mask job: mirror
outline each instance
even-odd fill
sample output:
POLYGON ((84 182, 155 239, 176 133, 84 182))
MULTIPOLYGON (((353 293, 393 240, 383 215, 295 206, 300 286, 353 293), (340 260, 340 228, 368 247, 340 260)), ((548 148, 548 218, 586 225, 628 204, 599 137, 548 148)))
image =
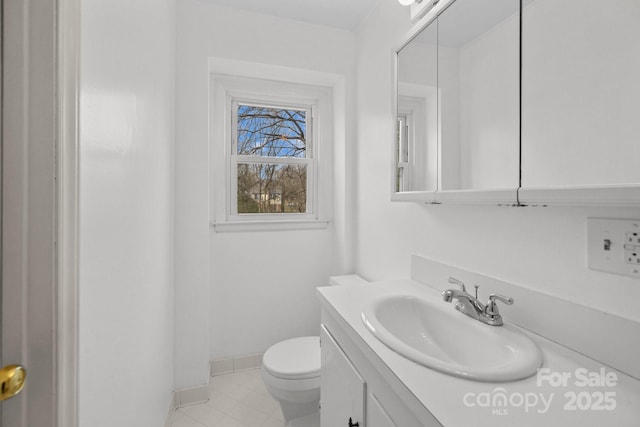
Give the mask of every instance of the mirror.
POLYGON ((640 2, 636 0, 601 1, 597 0, 537 0, 525 2, 523 10, 522 131, 522 187, 588 186, 640 184, 640 2))
POLYGON ((397 120, 395 144, 395 192, 433 191, 437 190, 438 144, 438 129, 437 34, 437 25, 433 24, 426 27, 410 42, 397 52, 397 120))
POLYGON ((440 190, 476 190, 518 188, 519 181, 519 0, 456 0, 438 17, 438 66, 439 86, 441 93, 440 190))
POLYGON ((395 141, 395 192, 418 191, 479 190, 512 189, 514 193, 519 184, 519 0, 457 0, 449 3, 443 11, 397 52, 397 129, 395 141))

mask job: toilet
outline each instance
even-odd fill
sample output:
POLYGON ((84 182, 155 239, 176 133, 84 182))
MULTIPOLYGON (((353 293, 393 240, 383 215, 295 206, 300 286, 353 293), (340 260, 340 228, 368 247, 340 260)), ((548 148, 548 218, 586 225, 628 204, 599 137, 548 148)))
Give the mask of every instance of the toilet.
MULTIPOLYGON (((266 388, 273 398, 277 400, 281 406, 287 427, 308 427, 314 424, 319 424, 320 376, 321 361, 320 340, 318 336, 305 336, 286 340, 275 344, 268 349, 263 356, 262 377, 266 388)), ((329 285, 339 285, 359 283, 368 283, 363 279, 356 275, 330 277, 329 285)))
POLYGON ((269 393, 280 403, 287 427, 296 427, 295 421, 311 416, 318 412, 318 408, 320 397, 320 345, 318 336, 309 336, 290 339, 277 343, 268 349, 263 358, 262 375, 265 386, 269 393))

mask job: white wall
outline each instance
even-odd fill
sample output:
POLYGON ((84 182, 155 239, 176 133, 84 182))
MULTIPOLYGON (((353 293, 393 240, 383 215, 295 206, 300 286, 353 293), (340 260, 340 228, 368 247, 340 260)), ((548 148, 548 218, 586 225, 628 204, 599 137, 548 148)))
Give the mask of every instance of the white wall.
POLYGON ((197 0, 185 0, 178 3, 177 72, 175 259, 176 301, 176 388, 205 384, 207 380, 206 362, 213 359, 264 351, 268 346, 281 339, 298 335, 318 333, 319 310, 313 287, 326 283, 330 275, 348 272, 352 265, 349 229, 354 183, 345 173, 353 148, 353 89, 355 36, 349 32, 216 6, 197 0), (335 133, 342 136, 342 141, 336 141, 334 165, 334 211, 329 228, 322 230, 217 233, 210 228, 209 201, 213 194, 209 186, 208 98, 209 91, 208 61, 210 57, 253 62, 344 75, 346 92, 337 93, 342 109, 335 112, 337 117, 347 117, 346 124, 337 124, 335 133))
POLYGON ((173 112, 175 12, 173 0, 134 1, 120 0, 86 0, 82 2, 80 132, 80 246, 79 307, 79 425, 95 427, 130 426, 160 426, 164 424, 173 387, 172 189, 173 112))
POLYGON ((409 28, 409 11, 393 1, 382 1, 363 23, 357 35, 358 193, 357 226, 355 252, 358 273, 369 279, 409 277, 409 254, 416 253, 603 310, 638 320, 637 302, 640 297, 640 283, 636 280, 588 270, 586 266, 585 252, 586 230, 586 217, 638 218, 638 210, 605 208, 511 208, 492 206, 425 205, 414 203, 391 203, 389 192, 391 165, 389 156, 394 124, 391 108, 391 50, 398 45, 409 28))

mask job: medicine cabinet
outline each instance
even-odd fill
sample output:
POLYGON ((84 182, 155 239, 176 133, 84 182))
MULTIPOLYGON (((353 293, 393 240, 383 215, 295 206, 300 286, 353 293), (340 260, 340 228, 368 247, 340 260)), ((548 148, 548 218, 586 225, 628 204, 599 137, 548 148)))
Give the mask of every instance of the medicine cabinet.
POLYGON ((593 0, 440 0, 415 27, 395 53, 395 93, 396 129, 393 145, 392 199, 431 202, 494 203, 510 205, 586 204, 640 205, 640 67, 640 3, 636 0, 615 0, 604 2, 593 0))

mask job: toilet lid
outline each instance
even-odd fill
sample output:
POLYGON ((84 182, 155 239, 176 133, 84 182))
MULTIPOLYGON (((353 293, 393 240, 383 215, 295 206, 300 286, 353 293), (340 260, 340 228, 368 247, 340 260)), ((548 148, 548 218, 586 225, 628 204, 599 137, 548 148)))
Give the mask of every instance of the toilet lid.
POLYGON ((286 340, 278 343, 269 348, 265 353, 263 357, 263 367, 267 372, 276 377, 286 379, 304 379, 318 377, 320 373, 320 345, 318 336, 311 337, 303 337, 286 340))

